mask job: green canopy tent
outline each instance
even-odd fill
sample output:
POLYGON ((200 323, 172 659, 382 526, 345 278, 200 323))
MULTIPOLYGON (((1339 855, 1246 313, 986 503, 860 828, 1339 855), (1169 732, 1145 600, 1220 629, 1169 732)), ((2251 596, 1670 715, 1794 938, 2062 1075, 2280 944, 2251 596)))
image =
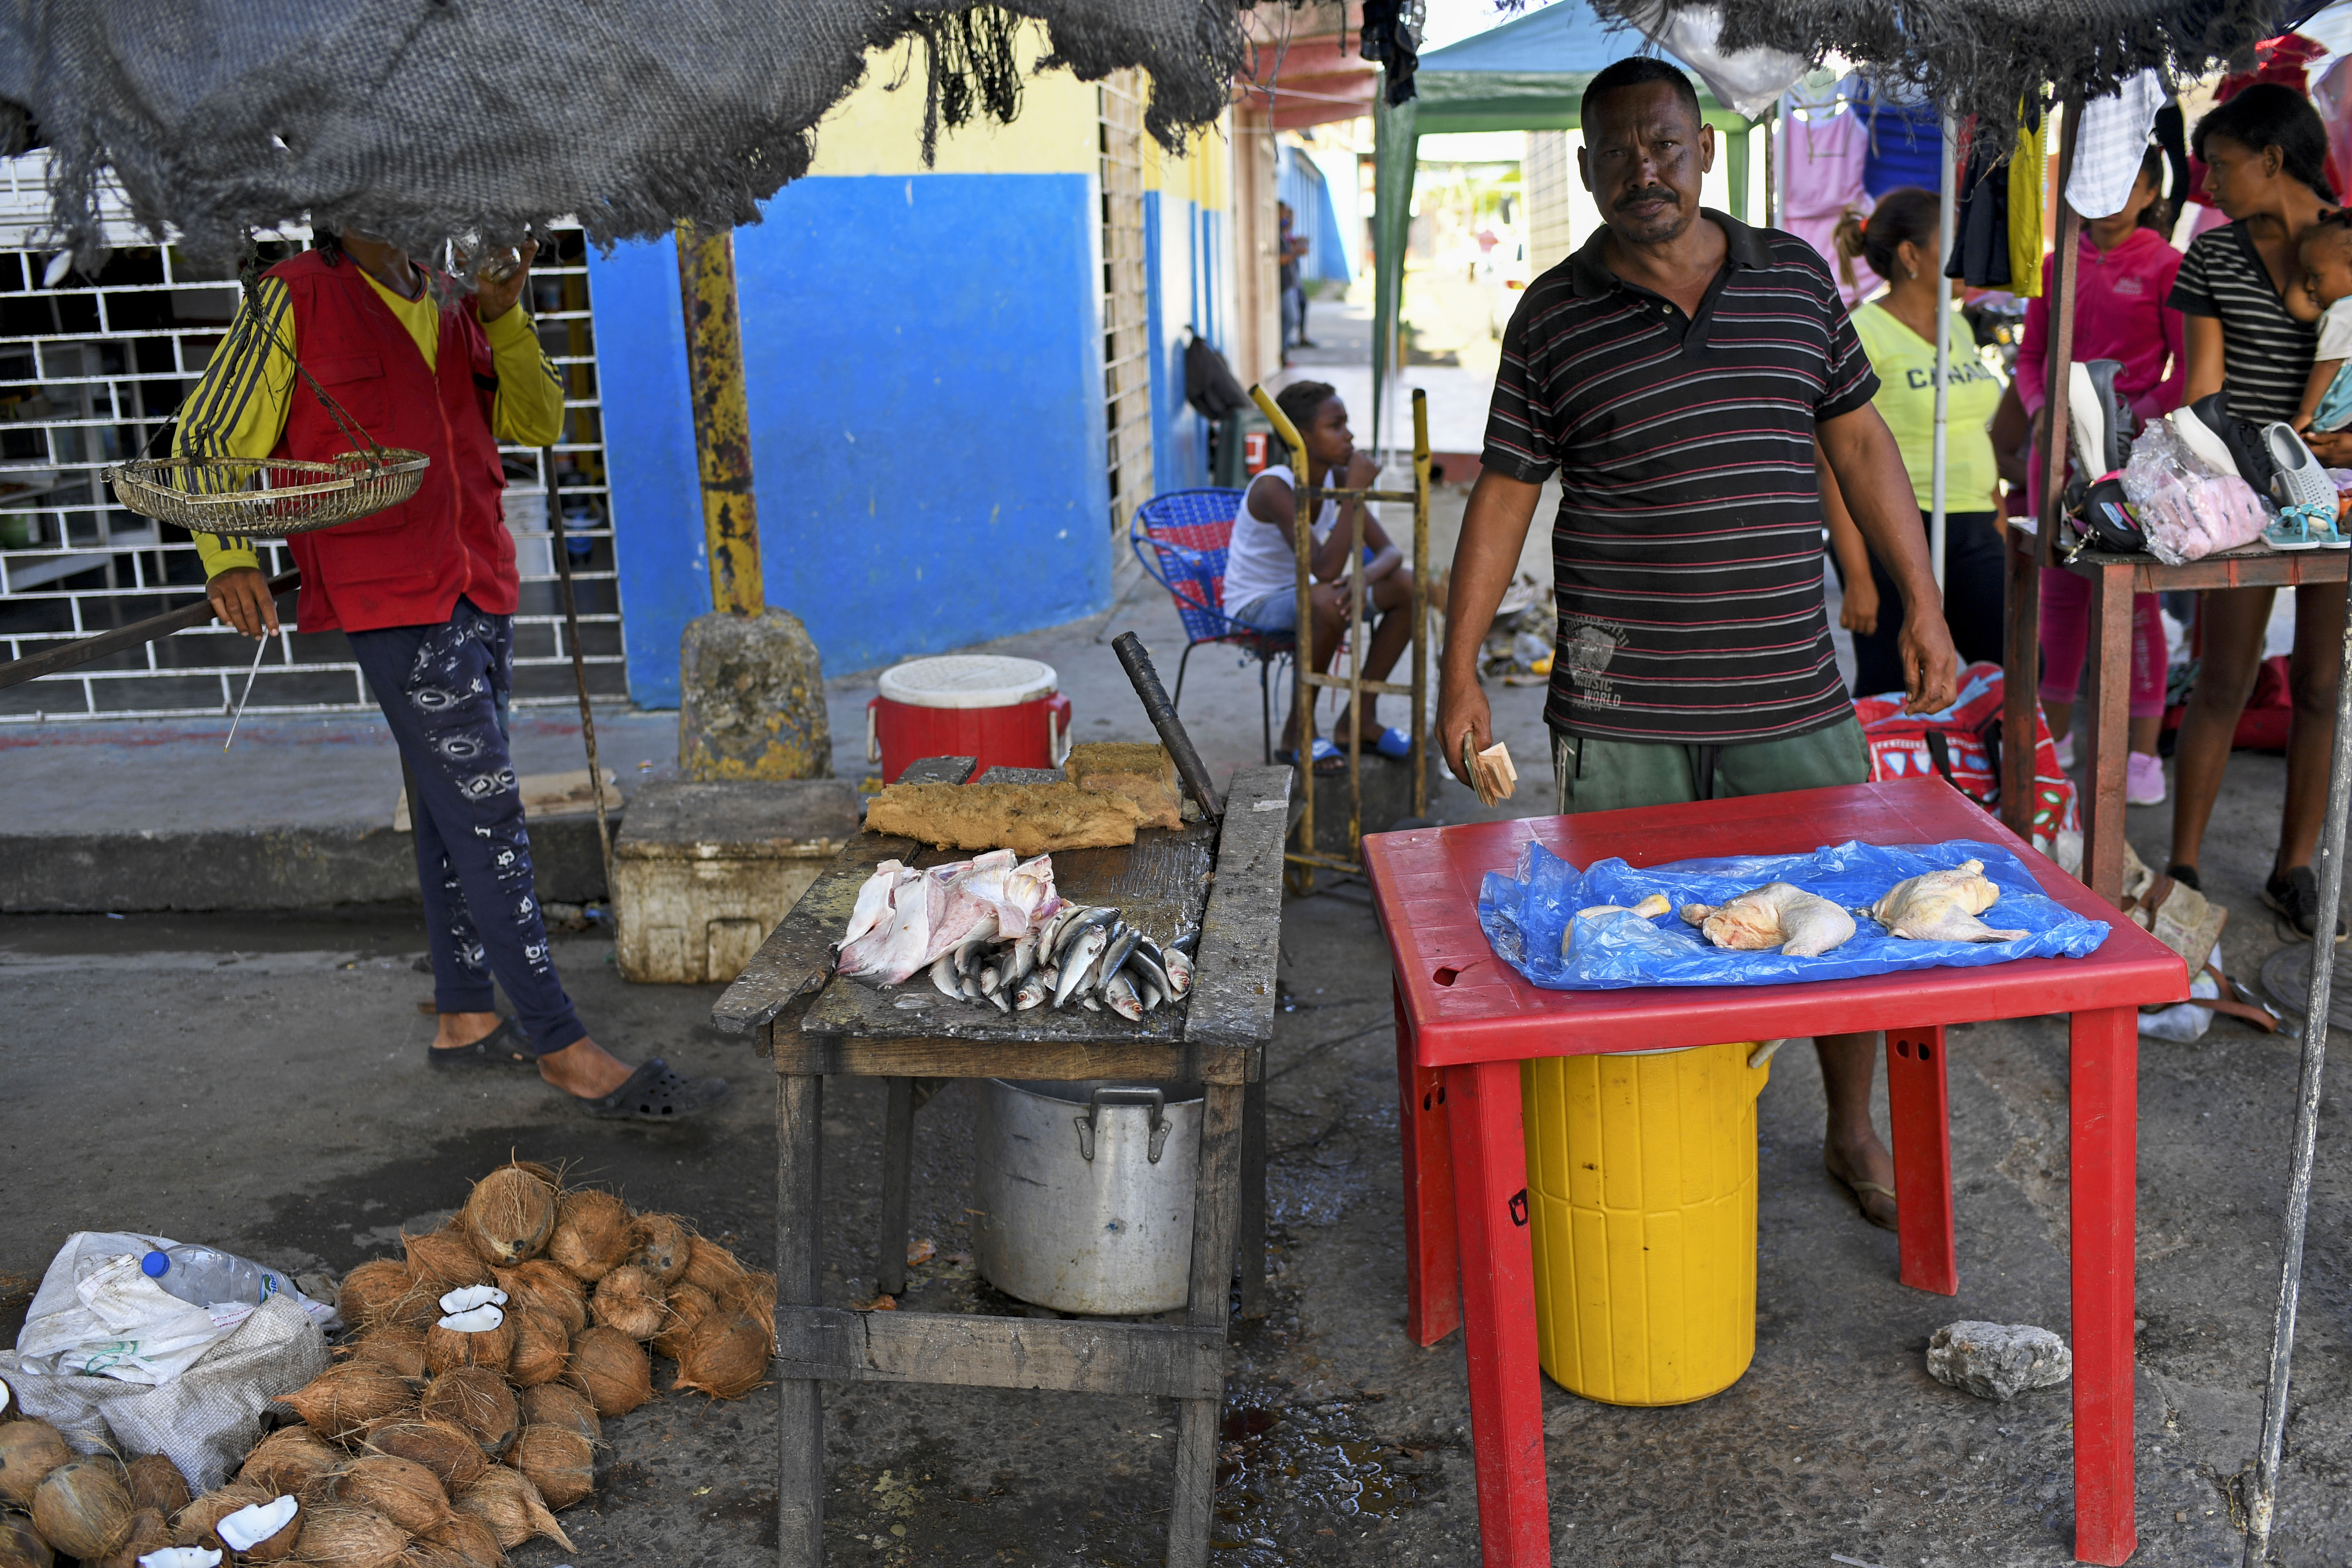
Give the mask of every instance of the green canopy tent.
MULTIPOLYGON (((1444 132, 1522 130, 1580 131, 1580 95, 1595 74, 1617 59, 1654 49, 1638 31, 1601 20, 1587 0, 1556 0, 1555 4, 1452 46, 1422 55, 1414 79, 1417 97, 1393 108, 1376 96, 1375 306, 1373 416, 1376 445, 1401 303, 1404 258, 1420 135, 1444 132)), ((1706 121, 1726 133, 1732 215, 1746 219, 1749 120, 1721 104, 1700 84, 1700 103, 1706 121)))

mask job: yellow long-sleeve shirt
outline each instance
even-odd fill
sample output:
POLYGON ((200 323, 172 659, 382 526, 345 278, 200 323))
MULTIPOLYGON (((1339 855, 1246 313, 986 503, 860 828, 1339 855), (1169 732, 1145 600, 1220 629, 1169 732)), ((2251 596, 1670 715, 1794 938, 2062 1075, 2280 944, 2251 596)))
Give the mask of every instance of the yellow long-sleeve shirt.
MULTIPOLYGON (((295 331, 287 288, 280 280, 265 277, 239 312, 197 386, 183 406, 174 450, 180 456, 263 458, 275 449, 285 430, 289 399, 300 380, 294 371, 295 331)), ((559 373, 544 354, 528 315, 519 304, 482 325, 499 383, 493 407, 493 433, 499 440, 544 447, 558 438, 563 425, 563 387, 559 373)), ((438 307, 428 291, 411 301, 362 270, 365 279, 414 339, 429 372, 436 367, 440 331, 438 307)), ((208 579, 226 571, 260 565, 252 545, 242 540, 199 532, 194 536, 208 579)))

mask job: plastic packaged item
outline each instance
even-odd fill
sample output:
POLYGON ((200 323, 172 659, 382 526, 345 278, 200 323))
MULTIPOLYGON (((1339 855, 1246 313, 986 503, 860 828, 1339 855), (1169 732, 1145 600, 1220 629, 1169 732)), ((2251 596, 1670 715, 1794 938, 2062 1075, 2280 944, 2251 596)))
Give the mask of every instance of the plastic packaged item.
POLYGON ((1539 988, 1566 990, 1675 985, 1759 984, 1844 978, 1946 966, 1975 967, 2026 957, 2086 957, 2105 941, 2109 926, 2077 914, 2043 894, 2021 861, 2005 847, 1957 839, 1940 844, 1875 846, 1851 841, 1808 854, 1702 859, 1637 869, 1614 858, 1580 871, 1534 842, 1525 846, 1513 873, 1487 875, 1479 900, 1479 921, 1497 955, 1539 988), (1647 921, 1626 912, 1650 894, 1664 894, 1673 910, 1691 903, 1715 905, 1769 882, 1785 881, 1852 910, 1864 910, 1899 882, 1927 871, 1954 868, 1973 858, 2000 889, 1999 925, 2028 933, 2007 942, 1897 940, 1874 921, 1857 915, 1855 935, 1829 952, 1811 957, 1716 948, 1673 913, 1647 921), (1608 904, 1623 909, 1583 917, 1577 911, 1608 904))
POLYGON ((166 1248, 151 1248, 142 1257, 142 1272, 167 1293, 194 1306, 209 1308, 221 1303, 253 1308, 272 1295, 292 1289, 290 1279, 258 1264, 213 1248, 182 1243, 166 1248))
POLYGON ((2182 440, 2168 419, 2152 422, 2133 443, 2131 457, 2123 471, 2123 488, 2152 552, 2167 563, 2178 565, 2253 542, 2269 523, 2268 514, 2252 488, 2236 475, 2217 473, 2182 440))
POLYGON ((2210 973, 2199 973, 2192 981, 2190 990, 2191 1000, 2139 1016, 2137 1030, 2144 1037, 2178 1043, 2189 1043, 2203 1037, 2210 1027, 2214 1015, 2212 1008, 2195 1005, 2199 1001, 2210 1002, 2221 996, 2220 985, 2210 973))

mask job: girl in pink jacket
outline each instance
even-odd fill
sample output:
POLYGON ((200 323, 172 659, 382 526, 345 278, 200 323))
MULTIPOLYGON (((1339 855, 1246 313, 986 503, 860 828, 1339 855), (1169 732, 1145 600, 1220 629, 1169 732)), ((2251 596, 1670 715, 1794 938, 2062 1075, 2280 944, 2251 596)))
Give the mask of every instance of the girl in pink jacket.
MULTIPOLYGON (((2116 385, 2144 424, 2180 405, 2186 377, 2183 315, 2166 305, 2182 258, 2165 237, 2169 226, 2159 192, 2163 163, 2161 149, 2150 147, 2124 209, 2085 222, 2079 241, 2074 360, 2111 359, 2121 364, 2116 385)), ((2043 571, 2040 580, 2041 701, 2067 765, 2071 766, 2070 721, 2086 651, 2090 581, 2067 571, 2043 571)), ((2156 595, 2135 595, 2126 802, 2133 805, 2160 804, 2168 792, 2158 751, 2166 688, 2168 656, 2156 595)), ((2045 257, 2042 296, 2031 300, 2016 368, 2016 387, 2039 438, 2042 434, 2054 257, 2045 257)), ((2038 454, 2029 467, 2033 514, 2040 516, 2042 463, 2038 454)))

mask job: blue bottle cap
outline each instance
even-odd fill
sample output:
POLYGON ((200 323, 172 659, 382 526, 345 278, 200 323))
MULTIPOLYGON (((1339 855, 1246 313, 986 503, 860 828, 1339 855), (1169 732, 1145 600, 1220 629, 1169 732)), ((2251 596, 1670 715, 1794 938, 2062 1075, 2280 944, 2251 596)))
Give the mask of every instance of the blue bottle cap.
POLYGON ((142 1272, 149 1278, 161 1279, 171 1268, 171 1261, 167 1254, 160 1250, 149 1250, 142 1259, 142 1272))

